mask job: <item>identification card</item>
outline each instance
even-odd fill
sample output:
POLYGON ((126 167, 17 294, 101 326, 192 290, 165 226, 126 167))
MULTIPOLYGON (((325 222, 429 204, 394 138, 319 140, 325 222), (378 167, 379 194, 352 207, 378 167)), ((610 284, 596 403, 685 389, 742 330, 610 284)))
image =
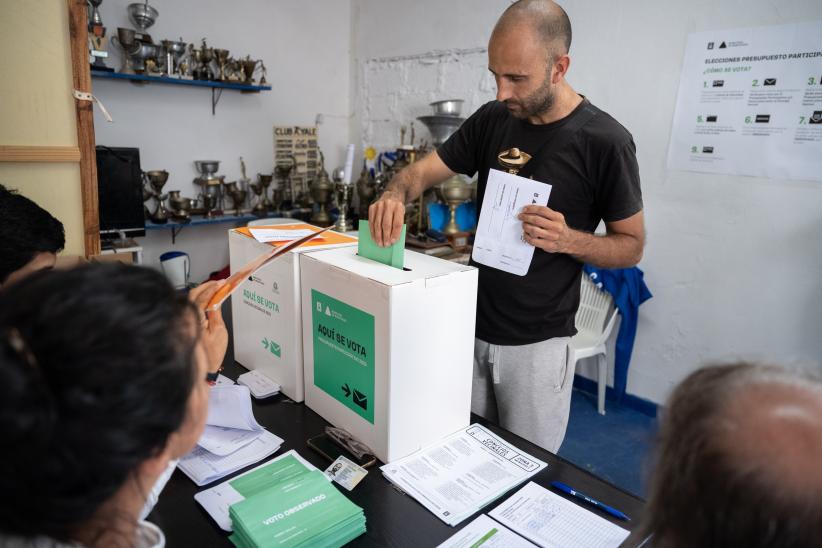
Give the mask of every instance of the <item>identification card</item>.
POLYGON ((325 475, 331 480, 337 483, 350 491, 366 476, 367 470, 361 467, 344 456, 341 455, 324 471, 325 475))

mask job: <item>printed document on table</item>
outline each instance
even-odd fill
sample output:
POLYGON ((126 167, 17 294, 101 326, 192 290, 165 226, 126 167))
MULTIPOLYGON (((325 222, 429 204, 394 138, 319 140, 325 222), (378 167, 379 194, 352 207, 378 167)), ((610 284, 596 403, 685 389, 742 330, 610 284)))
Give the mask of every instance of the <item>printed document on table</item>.
POLYGON ((311 470, 317 470, 314 466, 304 459, 295 450, 290 450, 282 455, 258 466, 232 479, 195 494, 194 498, 215 521, 220 528, 228 532, 232 531, 232 525, 229 513, 229 506, 246 498, 232 486, 233 482, 262 468, 268 467, 273 469, 271 477, 277 479, 284 477, 292 477, 311 470))
POLYGON ((473 548, 481 546, 485 548, 532 548, 536 546, 484 514, 475 519, 446 541, 436 548, 473 548))
POLYGON ((415 499, 445 522, 453 526, 465 519, 512 488, 546 468, 547 464, 516 448, 481 426, 474 424, 449 436, 441 441, 404 458, 380 467, 385 477, 415 499))
POLYGON ((572 546, 579 548, 617 548, 628 536, 629 532, 582 507, 530 481, 528 484, 490 512, 490 516, 542 547, 561 548, 572 546))
POLYGON ((262 435, 263 430, 245 430, 207 425, 197 443, 198 446, 218 456, 226 456, 238 450, 247 445, 262 435))
POLYGON ((216 455, 199 446, 195 447, 193 451, 181 458, 177 467, 199 486, 209 483, 261 460, 279 450, 283 440, 270 432, 263 430, 256 438, 246 445, 230 454, 224 456, 216 455))
POLYGON ((479 263, 520 276, 527 274, 533 257, 534 247, 523 240, 522 222, 517 218, 524 206, 531 205, 547 206, 552 185, 497 170, 491 169, 488 177, 473 247, 472 258, 479 263))
MULTIPOLYGON (((262 228, 250 228, 249 231, 257 241, 263 243, 289 241, 304 237, 315 233, 315 230, 303 229, 284 229, 262 228)), ((318 241, 323 238, 317 238, 318 241)))
POLYGON ((257 422, 252 412, 250 391, 248 387, 240 385, 216 385, 210 388, 208 416, 205 424, 219 427, 260 431, 264 429, 257 422))

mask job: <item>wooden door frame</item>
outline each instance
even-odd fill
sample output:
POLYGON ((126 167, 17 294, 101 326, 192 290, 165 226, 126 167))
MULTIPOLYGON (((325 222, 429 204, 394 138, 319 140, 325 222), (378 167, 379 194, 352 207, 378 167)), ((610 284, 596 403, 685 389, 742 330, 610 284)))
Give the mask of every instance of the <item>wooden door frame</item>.
MULTIPOLYGON (((81 192, 84 232, 84 247, 86 256, 99 255, 101 251, 100 240, 99 210, 94 123, 92 102, 75 98, 76 119, 80 165, 81 192)), ((73 81, 73 89, 82 92, 92 93, 92 88, 89 59, 88 38, 88 5, 86 0, 67 0, 69 20, 70 45, 73 81)))

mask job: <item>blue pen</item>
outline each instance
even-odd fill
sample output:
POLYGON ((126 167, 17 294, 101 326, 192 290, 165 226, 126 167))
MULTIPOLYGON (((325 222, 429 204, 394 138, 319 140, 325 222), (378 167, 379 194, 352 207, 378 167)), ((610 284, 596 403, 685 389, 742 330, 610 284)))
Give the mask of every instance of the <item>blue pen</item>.
POLYGON ((630 521, 630 519, 627 515, 620 511, 596 500, 584 494, 577 491, 566 484, 558 481, 551 482, 551 486, 565 493, 585 501, 619 519, 630 521))

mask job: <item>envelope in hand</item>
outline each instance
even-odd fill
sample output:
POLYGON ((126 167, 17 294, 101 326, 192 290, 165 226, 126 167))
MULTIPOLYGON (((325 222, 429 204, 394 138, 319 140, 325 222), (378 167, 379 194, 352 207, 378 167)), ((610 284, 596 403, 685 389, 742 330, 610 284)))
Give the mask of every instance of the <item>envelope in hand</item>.
POLYGON ((368 405, 367 396, 357 390, 353 390, 353 402, 364 409, 367 409, 368 405))
POLYGON ((765 78, 764 81, 764 85, 767 86, 771 86, 776 85, 777 78, 765 78))

